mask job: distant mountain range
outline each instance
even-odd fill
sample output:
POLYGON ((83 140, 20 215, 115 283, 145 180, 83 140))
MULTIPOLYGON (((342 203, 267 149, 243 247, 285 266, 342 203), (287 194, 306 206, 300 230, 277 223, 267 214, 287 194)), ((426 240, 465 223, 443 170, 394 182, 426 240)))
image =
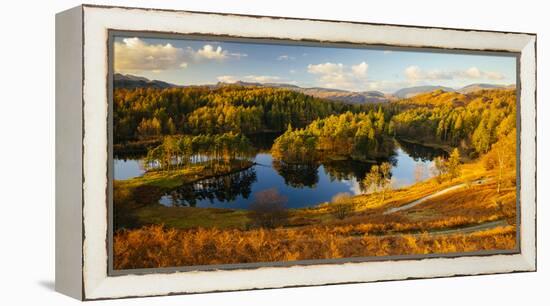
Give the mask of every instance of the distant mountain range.
MULTIPOLYGON (((418 86, 403 88, 398 90, 392 94, 385 94, 379 91, 365 91, 359 92, 335 89, 317 87, 305 88, 290 84, 278 83, 258 83, 238 81, 234 83, 226 83, 220 82, 216 84, 204 85, 213 88, 217 88, 225 86, 235 85, 255 87, 280 88, 300 92, 304 94, 320 98, 337 101, 356 104, 375 103, 383 103, 398 99, 407 98, 436 90, 441 90, 449 92, 469 93, 475 91, 484 89, 511 88, 515 88, 515 85, 499 85, 478 83, 469 85, 458 89, 442 86, 418 86)), ((157 80, 150 80, 143 77, 125 74, 114 73, 114 86, 118 88, 128 88, 130 89, 148 87, 155 88, 190 87, 192 86, 181 86, 157 80)))
POLYGON ((461 93, 468 93, 480 90, 487 89, 510 89, 515 88, 515 85, 503 85, 485 84, 480 83, 476 84, 473 84, 463 87, 457 91, 461 93))
POLYGON ((278 83, 255 83, 238 81, 234 83, 218 83, 214 86, 218 87, 223 86, 234 85, 249 86, 275 88, 281 88, 299 92, 310 96, 349 103, 356 103, 358 104, 387 102, 393 97, 378 91, 371 91, 357 92, 344 90, 315 87, 305 88, 290 84, 278 83))
POLYGON ((417 86, 413 87, 403 88, 397 91, 392 95, 396 96, 398 98, 409 98, 419 94, 430 92, 436 90, 440 90, 438 89, 448 92, 452 92, 457 90, 454 89, 449 87, 439 86, 417 86))
POLYGON ((117 88, 126 88, 130 89, 139 88, 143 88, 147 87, 163 89, 173 87, 179 87, 173 84, 158 80, 150 80, 144 77, 137 76, 126 74, 126 75, 115 73, 113 77, 114 85, 117 88))
POLYGON ((404 88, 397 91, 392 95, 398 98, 409 98, 421 94, 429 92, 436 90, 442 90, 448 92, 456 92, 464 94, 480 90, 489 89, 500 89, 515 88, 515 85, 499 85, 491 84, 477 83, 475 84, 471 84, 457 89, 449 87, 441 86, 419 86, 404 88))

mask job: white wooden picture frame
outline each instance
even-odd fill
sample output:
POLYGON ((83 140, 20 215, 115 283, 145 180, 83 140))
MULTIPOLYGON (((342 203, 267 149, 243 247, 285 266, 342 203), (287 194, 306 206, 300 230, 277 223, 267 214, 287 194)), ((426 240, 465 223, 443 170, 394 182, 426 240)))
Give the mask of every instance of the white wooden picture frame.
POLYGON ((78 299, 85 300, 242 290, 393 280, 518 272, 536 270, 536 35, 532 34, 363 23, 177 11, 83 5, 60 13, 56 17, 56 290, 78 299), (518 85, 520 97, 519 156, 520 189, 519 196, 519 251, 514 253, 477 256, 431 257, 416 259, 354 261, 342 263, 310 263, 306 265, 267 266, 226 270, 166 271, 147 273, 114 274, 109 272, 108 133, 109 94, 108 90, 109 74, 108 43, 110 31, 127 31, 161 33, 180 35, 211 35, 237 38, 387 46, 441 49, 459 52, 474 51, 508 52, 517 53, 519 58, 518 85))

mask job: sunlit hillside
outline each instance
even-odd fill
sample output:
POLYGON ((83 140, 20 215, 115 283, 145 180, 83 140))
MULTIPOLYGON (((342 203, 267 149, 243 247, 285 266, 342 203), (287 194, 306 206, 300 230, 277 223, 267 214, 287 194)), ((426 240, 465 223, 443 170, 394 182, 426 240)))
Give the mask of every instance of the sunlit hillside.
MULTIPOLYGON (((237 87, 218 89, 190 88, 117 90, 115 94, 115 123, 119 125, 115 138, 121 153, 134 146, 145 152, 146 173, 139 177, 115 180, 114 201, 115 210, 114 259, 115 269, 122 269, 374 256, 455 253, 477 251, 516 250, 516 98, 514 90, 499 89, 475 91, 464 94, 439 90, 390 103, 360 106, 328 101, 280 89, 237 87), (366 163, 365 172, 355 176, 361 194, 338 193, 331 200, 306 207, 296 207, 274 188, 256 192, 253 204, 247 209, 227 207, 204 207, 189 205, 160 205, 158 199, 166 194, 176 197, 171 191, 201 181, 201 198, 220 199, 245 198, 251 191, 233 193, 233 189, 251 182, 256 177, 228 176, 258 165, 253 158, 257 153, 250 140, 252 134, 267 131, 277 131, 276 137, 260 152, 272 155, 275 169, 296 189, 321 184, 303 179, 304 169, 317 169, 321 164, 328 173, 331 163, 349 163, 351 169, 366 163), (415 183, 396 187, 392 172, 393 154, 400 141, 422 144, 445 152, 434 157, 430 168, 415 168, 415 183), (219 176, 225 179, 214 183, 205 179, 219 176)), ((196 194, 186 189, 184 195, 196 194)), ((344 177, 351 171, 341 171, 344 177)))

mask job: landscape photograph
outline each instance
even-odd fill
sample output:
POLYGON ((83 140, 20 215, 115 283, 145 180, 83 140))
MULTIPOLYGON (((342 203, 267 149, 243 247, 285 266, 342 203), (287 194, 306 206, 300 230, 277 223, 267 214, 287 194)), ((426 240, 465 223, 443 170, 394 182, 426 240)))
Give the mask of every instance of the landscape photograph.
POLYGON ((212 37, 205 38, 117 35, 112 39, 111 70, 112 110, 111 153, 112 161, 112 263, 114 270, 244 264, 346 259, 438 256, 508 252, 518 251, 517 152, 517 58, 511 54, 359 46, 238 41, 212 37))

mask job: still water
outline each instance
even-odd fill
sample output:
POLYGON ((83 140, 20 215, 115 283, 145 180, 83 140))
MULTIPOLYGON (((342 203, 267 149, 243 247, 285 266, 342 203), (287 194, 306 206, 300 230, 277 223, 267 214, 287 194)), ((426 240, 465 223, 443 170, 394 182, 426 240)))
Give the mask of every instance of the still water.
MULTIPOLYGON (((299 208, 311 206, 330 201, 333 196, 339 193, 346 192, 354 195, 364 193, 360 183, 373 165, 349 161, 333 162, 316 165, 283 165, 273 161, 270 153, 258 153, 254 158, 255 165, 244 171, 214 178, 201 180, 191 184, 184 185, 164 195, 159 199, 159 203, 166 206, 181 206, 235 208, 246 209, 254 200, 254 195, 258 192, 270 189, 275 189, 288 200, 286 207, 291 208, 299 208)), ((437 156, 445 155, 444 151, 417 145, 402 142, 395 148, 395 154, 390 158, 393 189, 403 187, 431 177, 432 160, 437 156)), ((145 171, 141 159, 114 159, 114 170, 115 180, 122 180, 143 175, 145 171)))

